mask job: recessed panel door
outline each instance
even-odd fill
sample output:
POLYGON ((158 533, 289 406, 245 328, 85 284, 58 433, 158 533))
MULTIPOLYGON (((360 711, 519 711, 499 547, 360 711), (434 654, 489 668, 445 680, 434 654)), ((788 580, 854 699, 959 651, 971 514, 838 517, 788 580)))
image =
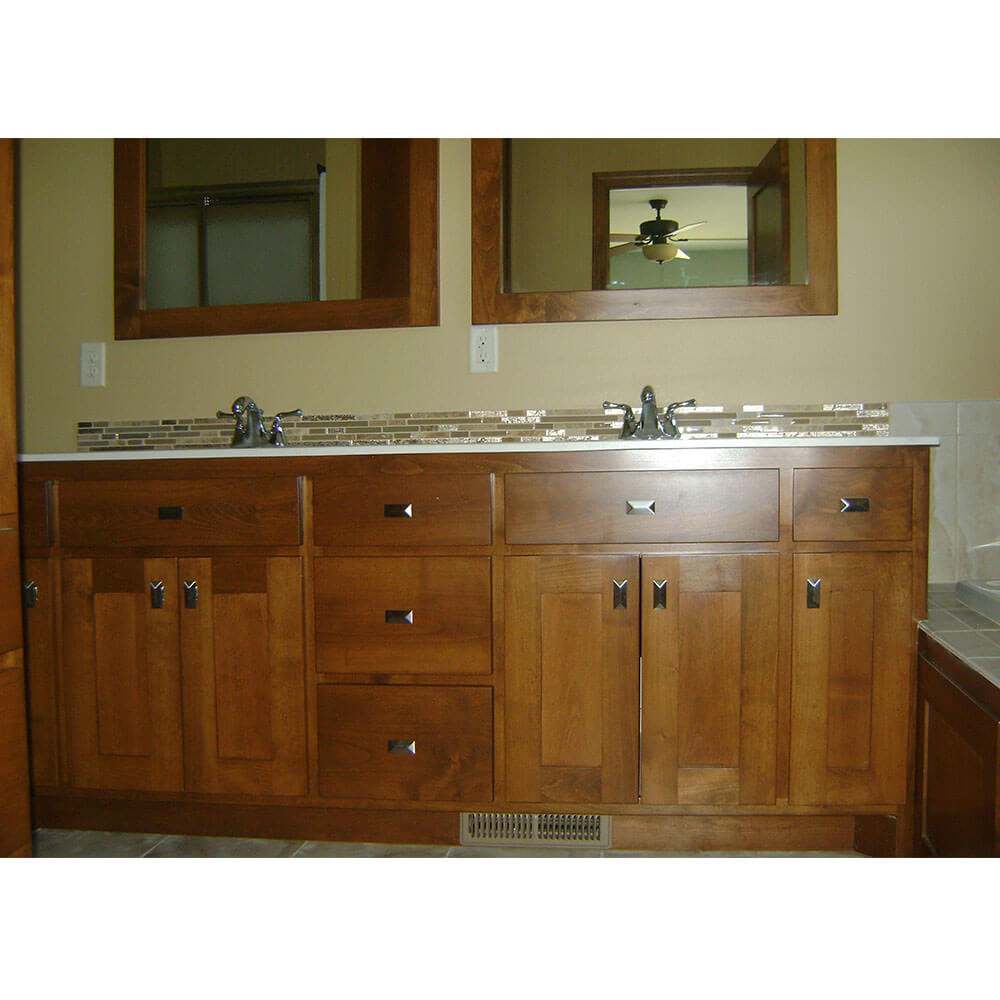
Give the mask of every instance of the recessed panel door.
POLYGON ((638 687, 639 644, 638 557, 608 556, 519 556, 506 559, 505 648, 507 797, 513 801, 580 803, 634 803, 638 794, 638 687))
POLYGON ((63 616, 63 705, 66 719, 68 780, 73 787, 161 791, 183 790, 181 699, 177 610, 178 597, 176 562, 170 559, 64 559, 62 574, 63 616))

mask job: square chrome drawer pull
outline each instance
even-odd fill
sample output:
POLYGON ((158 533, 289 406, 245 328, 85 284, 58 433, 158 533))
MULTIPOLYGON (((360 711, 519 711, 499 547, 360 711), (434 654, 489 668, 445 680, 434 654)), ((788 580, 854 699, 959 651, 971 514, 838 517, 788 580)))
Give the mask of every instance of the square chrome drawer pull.
POLYGON ((390 753, 415 755, 415 740, 411 739, 390 739, 388 742, 388 752, 390 753))
POLYGON ((807 600, 806 605, 808 609, 818 609, 821 605, 821 578, 807 580, 807 600))
POLYGON ((390 624, 413 624, 413 610, 387 609, 385 612, 385 623, 390 624))
POLYGON ((392 503, 390 504, 384 504, 384 517, 389 518, 413 518, 412 503, 392 503))
POLYGON ((183 581, 184 597, 184 605, 186 610, 195 610, 198 606, 198 600, 199 594, 197 581, 183 581))
POLYGON ((842 506, 840 511, 841 513, 858 512, 870 512, 870 498, 866 497, 841 497, 842 506))
POLYGON ((626 500, 626 515, 643 514, 655 514, 655 500, 626 500))
POLYGON ((653 609, 666 609, 666 591, 668 580, 662 580, 658 581, 653 580, 653 609))
POLYGON ((627 608, 627 593, 628 579, 623 580, 613 580, 613 609, 623 609, 627 608))
POLYGON ((165 592, 164 583, 161 581, 153 581, 149 583, 151 608, 156 609, 162 609, 164 606, 165 592))

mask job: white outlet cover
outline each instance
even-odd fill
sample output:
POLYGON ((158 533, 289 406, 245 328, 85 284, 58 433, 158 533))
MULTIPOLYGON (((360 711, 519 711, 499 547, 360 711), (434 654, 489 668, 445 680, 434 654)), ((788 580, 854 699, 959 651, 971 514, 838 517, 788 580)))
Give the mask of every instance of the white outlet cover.
POLYGON ((103 387, 105 383, 105 342, 81 342, 80 347, 80 386, 85 387, 103 387))

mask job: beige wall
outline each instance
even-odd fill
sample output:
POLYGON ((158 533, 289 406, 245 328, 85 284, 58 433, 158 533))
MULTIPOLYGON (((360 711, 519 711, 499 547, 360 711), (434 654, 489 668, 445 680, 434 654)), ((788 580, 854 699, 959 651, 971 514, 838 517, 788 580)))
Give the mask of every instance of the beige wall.
POLYGON ((113 341, 112 262, 112 144, 110 140, 24 140, 21 144, 19 281, 22 451, 43 453, 73 450, 75 421, 210 415, 241 393, 252 394, 267 412, 300 406, 308 413, 593 405, 606 398, 637 398, 640 387, 650 381, 662 400, 697 396, 702 403, 1000 399, 1000 309, 995 271, 995 232, 1000 213, 1000 140, 843 140, 839 143, 840 313, 836 317, 662 321, 509 326, 501 328, 499 374, 468 374, 470 180, 468 141, 444 140, 441 149, 441 326, 428 329, 288 334, 121 343, 113 341), (78 387, 79 342, 105 340, 109 381, 104 389, 78 387))

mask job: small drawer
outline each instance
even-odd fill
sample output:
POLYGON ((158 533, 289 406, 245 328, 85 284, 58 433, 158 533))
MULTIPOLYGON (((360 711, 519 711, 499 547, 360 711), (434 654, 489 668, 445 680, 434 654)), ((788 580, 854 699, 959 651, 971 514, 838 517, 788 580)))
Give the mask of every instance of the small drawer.
POLYGON ((64 547, 221 546, 292 546, 300 544, 299 490, 297 478, 285 476, 256 479, 235 479, 92 482, 63 481, 59 485, 60 542, 64 547))
POLYGON ((320 794, 326 797, 415 801, 488 801, 492 799, 493 768, 492 754, 493 738, 492 692, 490 688, 447 686, 341 685, 318 685, 317 714, 320 794))
POLYGON ((351 545, 489 545, 492 539, 492 487, 490 474, 448 475, 413 474, 399 475, 373 473, 353 476, 319 476, 313 482, 313 497, 315 544, 322 546, 351 545))
POLYGON ((847 469, 795 469, 793 476, 793 536, 796 541, 908 540, 912 533, 912 474, 910 468, 851 468, 847 469))
POLYGON ((777 469, 745 470, 689 470, 654 472, 518 473, 505 476, 505 507, 506 541, 512 544, 776 541, 779 533, 778 500, 778 474, 777 469))
POLYGON ((315 559, 315 623, 317 671, 331 673, 458 674, 488 674, 491 669, 492 599, 490 557, 360 557, 322 557, 315 559))

